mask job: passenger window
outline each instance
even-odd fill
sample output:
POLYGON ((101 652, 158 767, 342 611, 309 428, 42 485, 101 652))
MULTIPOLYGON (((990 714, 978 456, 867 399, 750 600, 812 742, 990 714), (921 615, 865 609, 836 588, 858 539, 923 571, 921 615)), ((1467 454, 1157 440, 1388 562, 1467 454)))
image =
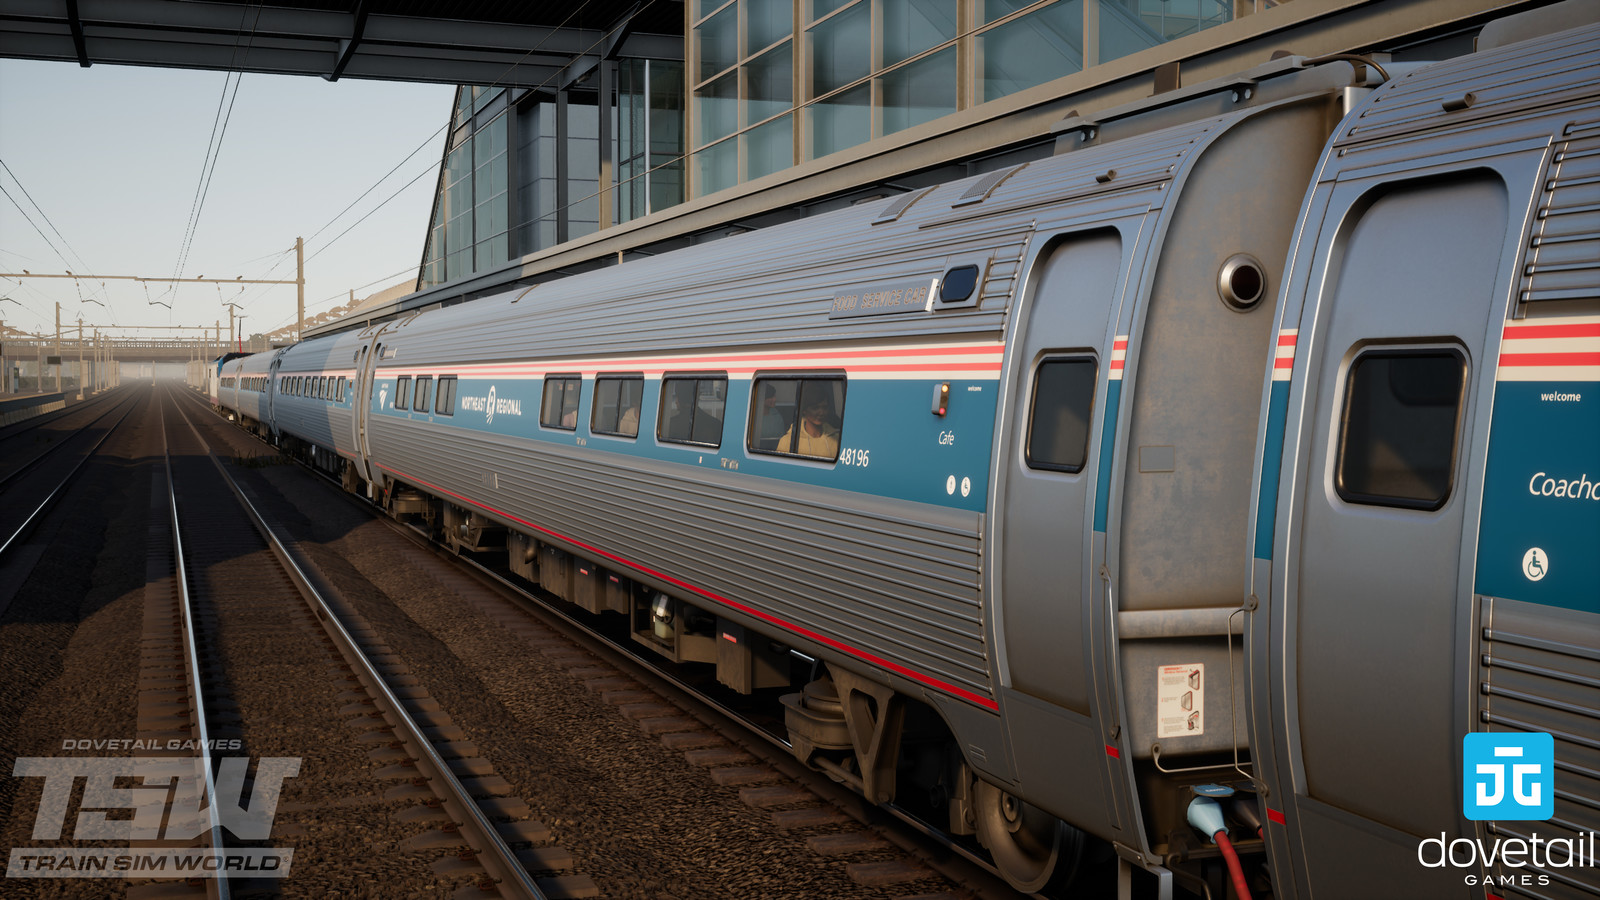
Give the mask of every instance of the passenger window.
POLYGON ((837 459, 839 453, 846 383, 842 376, 801 376, 790 378, 757 378, 753 386, 753 402, 746 446, 753 451, 832 461, 837 459))
POLYGON ((428 412, 431 396, 432 376, 417 376, 415 390, 414 409, 419 412, 428 412))
POLYGON ((1029 468, 1070 472, 1080 472, 1086 463, 1091 426, 1091 416, 1097 373, 1097 362, 1093 357, 1047 359, 1041 363, 1035 374, 1025 456, 1029 468))
POLYGON ((669 442, 694 444, 715 447, 720 447, 727 382, 726 376, 708 376, 704 377, 668 377, 663 380, 661 408, 658 418, 657 438, 669 442))
POLYGON ((439 376, 435 409, 436 414, 446 416, 452 416, 454 411, 457 376, 439 376))
POLYGON ((335 393, 335 401, 342 403, 345 401, 345 393, 347 381, 346 376, 338 376, 337 385, 335 393))
POLYGON ((644 384, 642 376, 625 376, 621 377, 600 377, 596 379, 590 430, 596 433, 630 437, 637 437, 644 384))
POLYGON ((410 376, 397 376, 394 405, 395 410, 404 410, 409 407, 410 389, 410 376))
POLYGON ((1465 358, 1459 351, 1442 349, 1377 351, 1362 354, 1352 363, 1347 384, 1336 481, 1339 497, 1352 503, 1430 510, 1442 508, 1451 491, 1466 372, 1465 358))
POLYGON ((575 430, 581 387, 581 378, 575 375, 547 376, 544 386, 540 423, 545 427, 575 430))

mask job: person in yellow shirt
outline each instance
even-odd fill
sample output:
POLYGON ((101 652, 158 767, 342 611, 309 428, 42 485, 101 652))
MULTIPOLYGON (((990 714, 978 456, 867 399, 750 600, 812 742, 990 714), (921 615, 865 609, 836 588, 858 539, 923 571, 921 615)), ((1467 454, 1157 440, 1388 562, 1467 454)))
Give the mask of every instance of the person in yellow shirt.
POLYGON ((777 449, 781 452, 788 452, 806 456, 834 459, 838 456, 839 442, 839 429, 833 422, 831 403, 826 396, 807 398, 798 422, 787 430, 778 442, 777 449))

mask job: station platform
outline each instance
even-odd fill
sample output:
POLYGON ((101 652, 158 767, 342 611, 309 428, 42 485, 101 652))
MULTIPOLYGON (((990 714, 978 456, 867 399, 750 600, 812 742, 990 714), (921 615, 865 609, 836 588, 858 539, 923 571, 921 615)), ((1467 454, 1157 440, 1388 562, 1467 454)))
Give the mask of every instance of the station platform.
POLYGON ((71 392, 38 392, 0 395, 0 427, 64 408, 67 404, 67 397, 77 398, 77 391, 71 392))

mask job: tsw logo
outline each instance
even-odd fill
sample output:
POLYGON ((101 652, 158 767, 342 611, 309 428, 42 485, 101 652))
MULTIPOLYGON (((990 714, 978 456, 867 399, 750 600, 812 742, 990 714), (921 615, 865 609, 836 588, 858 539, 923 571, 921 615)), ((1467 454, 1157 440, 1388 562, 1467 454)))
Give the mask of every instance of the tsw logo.
MULTIPOLYGON (((15 776, 45 778, 32 836, 34 840, 60 840, 77 778, 86 779, 73 836, 74 840, 189 840, 203 833, 210 825, 202 805, 205 799, 205 773, 200 759, 188 757, 160 758, 100 758, 58 757, 50 758, 17 758, 12 772, 15 776), (112 819, 98 810, 133 809, 132 818, 112 819), (129 787, 115 787, 118 778, 140 778, 143 782, 129 787)), ((298 774, 300 758, 264 758, 259 761, 248 807, 240 806, 250 759, 241 756, 216 759, 217 813, 219 821, 240 840, 269 839, 283 781, 298 774)))
POLYGON ((1554 811, 1554 744, 1552 735, 1545 733, 1468 733, 1463 742, 1464 766, 1463 806, 1465 817, 1471 820, 1540 821, 1552 819, 1554 811))

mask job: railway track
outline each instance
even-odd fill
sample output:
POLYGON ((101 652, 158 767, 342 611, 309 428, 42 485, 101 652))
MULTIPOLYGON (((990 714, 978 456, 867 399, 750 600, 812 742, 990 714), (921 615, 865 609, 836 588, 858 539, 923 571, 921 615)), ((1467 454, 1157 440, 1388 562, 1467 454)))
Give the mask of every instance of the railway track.
POLYGON ((85 464, 94 457, 138 405, 137 395, 122 394, 104 408, 96 407, 94 416, 62 440, 54 442, 36 453, 24 453, 12 458, 0 479, 0 495, 5 501, 0 507, 0 564, 17 548, 80 475, 85 464), (72 445, 82 447, 82 454, 74 464, 61 455, 72 445), (61 462, 53 468, 51 462, 61 462), (35 476, 24 480, 23 475, 35 476))
MULTIPOLYGON (((443 549, 415 530, 383 515, 340 489, 340 502, 370 521, 377 522, 414 549, 409 560, 437 572, 431 576, 449 585, 449 601, 481 616, 521 649, 539 656, 564 675, 570 691, 594 695, 644 734, 680 756, 709 781, 705 789, 727 788, 742 804, 764 816, 775 831, 794 835, 807 853, 806 866, 833 866, 865 896, 1020 897, 970 850, 900 810, 869 805, 860 796, 794 761, 781 734, 709 694, 687 686, 632 652, 627 643, 598 632, 519 579, 443 549)), ((228 428, 236 441, 247 438, 236 429, 228 428)))
MULTIPOLYGON (((328 672, 341 714, 370 762, 384 804, 413 803, 396 817, 405 829, 425 828, 401 842, 402 852, 446 852, 431 865, 432 881, 419 891, 464 883, 477 896, 528 898, 595 896, 592 885, 583 875, 534 876, 558 867, 565 854, 559 847, 513 847, 547 842, 550 830, 527 816, 526 802, 505 796, 506 786, 406 665, 370 626, 299 561, 291 543, 262 514, 170 393, 164 400, 175 447, 183 445, 185 456, 168 459, 172 558, 169 590, 152 583, 142 664, 140 738, 172 739, 175 713, 186 712, 185 730, 202 746, 221 735, 246 752, 265 752, 267 741, 254 741, 249 728, 214 724, 216 716, 241 724, 260 713, 279 718, 244 689, 255 676, 239 648, 273 649, 273 641, 286 641, 285 619, 317 632, 328 672), (180 680, 174 673, 179 664, 187 674, 180 680)), ((224 836, 214 820, 208 830, 216 847, 224 836)), ((316 800, 299 806, 302 817, 316 812, 316 800)), ((213 878, 212 895, 227 882, 213 878)))

